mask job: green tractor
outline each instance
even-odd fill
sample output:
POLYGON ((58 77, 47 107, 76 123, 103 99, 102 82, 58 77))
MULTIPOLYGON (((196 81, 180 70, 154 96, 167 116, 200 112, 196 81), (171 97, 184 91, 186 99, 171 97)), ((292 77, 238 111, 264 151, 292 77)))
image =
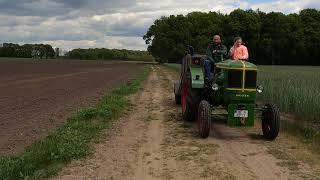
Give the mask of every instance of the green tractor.
POLYGON ((215 64, 213 80, 209 81, 205 81, 204 76, 203 61, 207 57, 203 55, 193 55, 192 50, 182 59, 181 68, 180 80, 174 84, 174 89, 176 104, 181 104, 182 108, 182 116, 185 121, 197 121, 198 131, 201 138, 208 138, 211 128, 211 121, 215 121, 215 116, 220 115, 227 115, 226 122, 228 126, 235 127, 239 126, 250 127, 254 126, 254 121, 256 117, 261 117, 262 131, 265 138, 269 140, 273 140, 278 136, 280 123, 280 115, 278 107, 274 104, 257 105, 256 100, 257 94, 263 93, 263 86, 257 86, 257 74, 258 70, 256 65, 246 61, 236 60, 225 60, 215 64))

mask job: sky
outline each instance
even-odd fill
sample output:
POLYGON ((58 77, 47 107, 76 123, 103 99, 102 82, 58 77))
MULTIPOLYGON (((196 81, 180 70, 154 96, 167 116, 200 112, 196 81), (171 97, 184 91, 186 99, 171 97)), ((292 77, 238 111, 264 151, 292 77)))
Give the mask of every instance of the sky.
POLYGON ((0 0, 0 43, 9 42, 22 44, 27 43, 45 43, 66 50, 77 48, 93 48, 98 47, 124 49, 146 50, 147 46, 142 37, 157 18, 174 14, 186 14, 193 11, 201 11, 205 12, 214 11, 219 11, 222 13, 229 13, 237 8, 259 10, 266 12, 276 11, 287 14, 292 13, 296 13, 305 8, 313 8, 320 9, 320 0, 216 0, 159 0, 155 1, 147 0, 46 0, 0 0))

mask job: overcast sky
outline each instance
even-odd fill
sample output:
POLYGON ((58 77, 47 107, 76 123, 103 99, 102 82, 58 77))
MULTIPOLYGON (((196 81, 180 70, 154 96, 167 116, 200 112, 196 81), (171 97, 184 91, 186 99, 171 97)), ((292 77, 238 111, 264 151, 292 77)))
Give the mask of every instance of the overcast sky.
POLYGON ((136 49, 145 50, 146 46, 142 37, 154 20, 164 15, 179 14, 186 14, 193 11, 219 11, 223 13, 228 13, 237 8, 248 9, 259 9, 266 12, 275 11, 286 13, 298 12, 302 9, 307 8, 320 8, 320 0, 246 0, 242 1, 238 0, 159 0, 155 1, 147 0, 45 0, 0 0, 0 43, 6 42, 23 43, 48 43, 54 46, 67 50, 75 48, 89 48, 94 47, 117 48, 136 49))

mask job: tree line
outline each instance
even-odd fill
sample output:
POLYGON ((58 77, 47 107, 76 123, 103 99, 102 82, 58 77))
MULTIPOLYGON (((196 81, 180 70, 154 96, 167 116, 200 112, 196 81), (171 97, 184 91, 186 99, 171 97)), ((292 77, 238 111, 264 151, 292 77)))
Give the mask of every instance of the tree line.
POLYGON ((116 49, 96 48, 92 48, 88 49, 74 49, 65 54, 65 58, 76 59, 99 60, 135 60, 148 61, 152 61, 153 57, 146 51, 132 50, 121 49, 116 49))
MULTIPOLYGON (((64 54, 64 56, 59 58, 69 59, 92 60, 126 60, 149 61, 154 61, 153 57, 146 51, 119 49, 94 48, 93 48, 89 49, 75 49, 71 50, 64 54)), ((0 47, 0 57, 4 57, 27 58, 52 58, 56 57, 56 53, 51 45, 45 44, 26 44, 22 45, 11 43, 3 43, 3 47, 0 47)))
POLYGON ((45 44, 26 44, 22 45, 11 43, 3 43, 2 47, 0 47, 0 57, 8 57, 27 58, 52 58, 55 56, 55 52, 51 45, 45 44))
POLYGON ((248 48, 250 56, 250 61, 259 64, 308 65, 320 65, 320 27, 320 11, 315 9, 305 9, 300 12, 286 15, 280 12, 273 12, 267 13, 256 10, 245 10, 237 9, 228 14, 223 14, 219 12, 193 12, 186 15, 172 15, 168 17, 162 17, 156 20, 149 28, 143 38, 148 46, 148 50, 155 58, 159 62, 178 62, 184 54, 187 45, 192 45, 197 53, 204 53, 209 42, 212 41, 213 34, 218 34, 222 36, 224 44, 229 48, 233 45, 233 37, 238 36, 242 37, 245 44, 248 48))

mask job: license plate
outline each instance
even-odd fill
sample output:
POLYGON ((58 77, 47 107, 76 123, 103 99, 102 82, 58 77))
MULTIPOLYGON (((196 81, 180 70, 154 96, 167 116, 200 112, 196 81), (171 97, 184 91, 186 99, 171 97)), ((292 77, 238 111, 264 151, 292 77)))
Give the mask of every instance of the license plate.
POLYGON ((248 110, 236 110, 235 114, 234 112, 234 117, 247 118, 248 116, 248 110))

